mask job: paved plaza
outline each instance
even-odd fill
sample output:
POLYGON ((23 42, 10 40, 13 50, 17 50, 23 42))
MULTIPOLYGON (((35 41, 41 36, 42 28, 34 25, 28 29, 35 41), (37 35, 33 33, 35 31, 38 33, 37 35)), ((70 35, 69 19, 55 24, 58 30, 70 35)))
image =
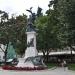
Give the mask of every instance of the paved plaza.
POLYGON ((75 72, 73 71, 67 70, 69 69, 59 68, 54 68, 56 69, 51 69, 39 71, 10 71, 4 70, 0 70, 0 75, 75 75, 75 72))

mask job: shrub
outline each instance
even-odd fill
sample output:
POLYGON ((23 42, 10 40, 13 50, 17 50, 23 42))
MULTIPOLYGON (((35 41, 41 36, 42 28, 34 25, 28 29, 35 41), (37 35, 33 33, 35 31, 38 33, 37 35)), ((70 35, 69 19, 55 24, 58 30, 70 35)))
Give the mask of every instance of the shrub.
POLYGON ((22 71, 23 70, 27 71, 34 70, 43 70, 48 68, 42 67, 21 67, 9 66, 3 66, 2 68, 5 70, 18 70, 22 71))

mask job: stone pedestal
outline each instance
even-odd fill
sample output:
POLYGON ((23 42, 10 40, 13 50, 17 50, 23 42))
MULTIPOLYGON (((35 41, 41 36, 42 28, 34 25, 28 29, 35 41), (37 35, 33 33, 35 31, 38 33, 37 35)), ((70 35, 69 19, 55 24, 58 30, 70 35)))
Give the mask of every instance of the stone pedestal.
POLYGON ((36 32, 32 31, 33 32, 26 32, 27 36, 27 45, 30 43, 32 43, 28 46, 27 47, 27 48, 25 52, 25 57, 23 58, 34 57, 38 55, 38 53, 36 47, 36 32))
POLYGON ((24 58, 20 58, 19 60, 19 64, 18 62, 17 67, 35 67, 34 62, 33 64, 33 59, 32 58, 38 56, 38 53, 36 47, 36 32, 34 31, 30 31, 32 32, 26 32, 27 36, 27 49, 25 50, 25 54, 24 58), (30 58, 31 57, 31 60, 30 58))

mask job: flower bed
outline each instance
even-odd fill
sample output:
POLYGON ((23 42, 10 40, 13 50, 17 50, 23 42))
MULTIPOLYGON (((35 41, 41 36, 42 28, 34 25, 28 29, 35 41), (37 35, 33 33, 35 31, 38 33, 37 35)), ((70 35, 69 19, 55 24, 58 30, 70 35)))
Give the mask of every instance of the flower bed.
POLYGON ((32 67, 34 68, 30 67, 20 67, 8 66, 3 66, 2 68, 5 70, 17 70, 24 71, 25 69, 25 71, 38 70, 44 70, 48 68, 43 67, 32 67))

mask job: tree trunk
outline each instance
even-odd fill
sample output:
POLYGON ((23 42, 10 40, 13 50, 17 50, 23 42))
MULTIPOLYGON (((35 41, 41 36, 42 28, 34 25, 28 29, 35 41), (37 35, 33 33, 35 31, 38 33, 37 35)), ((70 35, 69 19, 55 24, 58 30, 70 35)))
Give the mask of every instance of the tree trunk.
POLYGON ((72 54, 72 48, 71 51, 71 63, 72 61, 72 57, 73 59, 72 54))
POLYGON ((46 61, 45 58, 46 58, 45 53, 44 49, 43 51, 42 49, 44 61, 46 61))
POLYGON ((4 53, 5 55, 5 65, 7 60, 7 55, 8 43, 5 51, 4 53))
POLYGON ((47 49, 47 64, 49 61, 49 51, 47 49))
POLYGON ((72 61, 73 57, 72 51, 75 51, 75 50, 70 44, 71 54, 71 62, 74 62, 72 61))

